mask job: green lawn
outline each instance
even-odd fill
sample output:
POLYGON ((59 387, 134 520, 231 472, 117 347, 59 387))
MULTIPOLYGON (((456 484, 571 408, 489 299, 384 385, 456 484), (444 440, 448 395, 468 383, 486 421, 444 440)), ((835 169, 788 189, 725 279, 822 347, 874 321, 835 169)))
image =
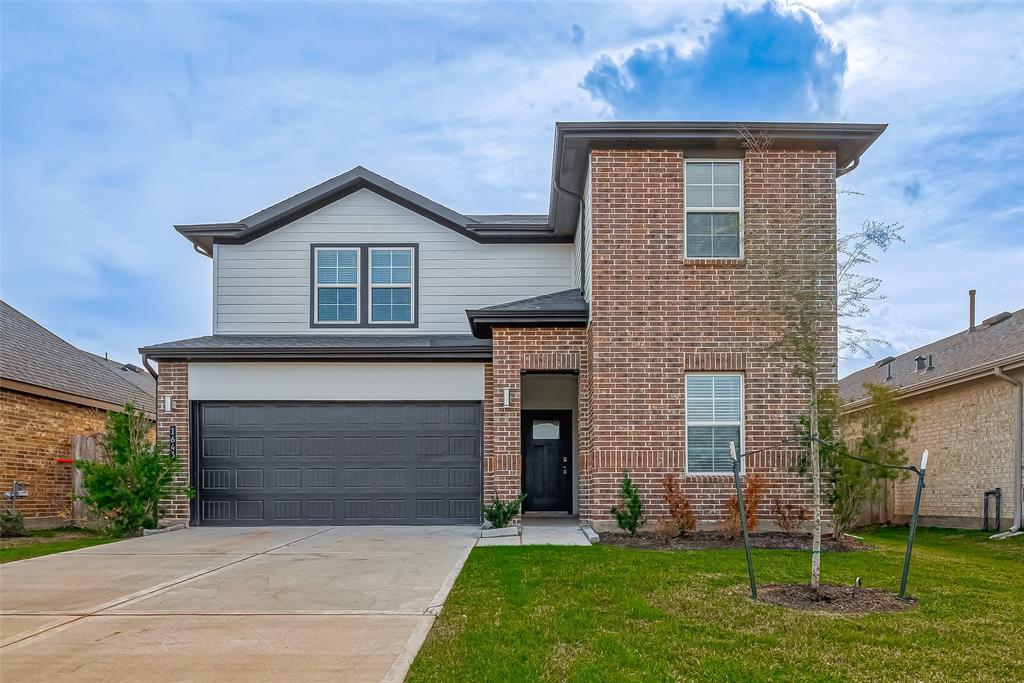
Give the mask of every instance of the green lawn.
POLYGON ((5 538, 0 541, 0 564, 25 559, 83 548, 111 542, 119 539, 86 530, 67 527, 66 528, 31 531, 27 537, 15 538, 5 538))
MULTIPOLYGON (((1020 680, 1024 666, 1024 537, 990 542, 984 533, 925 529, 918 532, 908 590, 921 604, 909 612, 851 617, 803 613, 749 600, 742 550, 664 552, 605 547, 491 547, 474 549, 410 674, 411 681, 548 680, 552 681, 691 680, 733 681, 802 680, 926 681, 945 680, 1020 680)), ((898 590, 906 529, 880 529, 864 534, 879 550, 823 556, 823 582, 848 584, 861 575, 864 586, 898 590)), ((809 555, 794 551, 754 551, 759 583, 807 581, 809 555)))

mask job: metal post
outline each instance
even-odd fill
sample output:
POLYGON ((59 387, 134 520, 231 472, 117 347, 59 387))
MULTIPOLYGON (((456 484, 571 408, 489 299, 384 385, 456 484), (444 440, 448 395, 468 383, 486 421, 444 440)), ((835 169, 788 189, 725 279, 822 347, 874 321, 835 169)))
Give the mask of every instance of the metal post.
POLYGON ((737 494, 738 509, 743 537, 749 579, 751 596, 753 600, 757 601, 757 588, 751 554, 751 549, 745 511, 745 504, 740 479, 740 460, 737 456, 735 442, 729 442, 735 486, 737 494))
POLYGON ((913 513, 909 530, 908 540, 902 574, 899 596, 902 600, 906 598, 906 588, 913 544, 914 542, 919 514, 920 503, 923 489, 925 485, 925 475, 928 457, 928 450, 923 451, 921 466, 917 472, 918 476, 918 484, 916 492, 913 513))

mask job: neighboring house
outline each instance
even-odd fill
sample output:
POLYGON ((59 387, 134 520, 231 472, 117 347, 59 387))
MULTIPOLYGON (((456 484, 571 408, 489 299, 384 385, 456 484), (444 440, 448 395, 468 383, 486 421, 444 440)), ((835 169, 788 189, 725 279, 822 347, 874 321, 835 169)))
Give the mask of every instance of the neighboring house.
MULTIPOLYGON (((728 443, 759 452, 745 468, 766 476, 771 496, 806 501, 806 482, 792 467, 794 450, 775 446, 788 437, 808 393, 767 348, 780 330, 767 311, 780 289, 767 279, 765 264, 745 259, 768 248, 784 263, 810 262, 807 253, 835 243, 836 176, 848 172, 885 127, 881 125, 697 123, 558 123, 547 215, 464 215, 359 167, 234 223, 176 226, 198 252, 213 259, 213 335, 140 348, 144 356, 159 362, 158 435, 166 440, 172 428, 198 494, 194 502, 176 500, 174 514, 200 524, 478 523, 482 501, 526 491, 526 513, 577 515, 584 521, 607 525, 625 470, 639 483, 651 518, 665 513, 661 482, 666 474, 678 474, 702 521, 719 520, 733 491, 728 443), (771 151, 745 151, 743 129, 766 132, 775 140, 771 151), (778 226, 771 236, 743 229, 751 218, 778 226)), ((828 364, 836 359, 836 323, 825 326, 828 364)), ((824 297, 835 298, 835 270, 819 273, 824 297)))
POLYGON ((64 523, 70 509, 72 480, 71 437, 78 435, 90 435, 103 430, 107 410, 120 410, 125 402, 132 402, 152 417, 155 403, 156 383, 151 375, 135 366, 118 363, 81 350, 61 339, 6 303, 0 300, 0 489, 10 491, 14 480, 28 484, 28 496, 17 500, 16 506, 31 527, 64 523))
MULTIPOLYGON (((917 418, 910 438, 904 443, 910 463, 919 465, 923 449, 929 451, 925 490, 921 505, 922 524, 974 528, 982 527, 986 491, 1000 489, 1002 498, 1002 530, 1019 524, 1021 500, 1022 386, 1024 379, 1024 309, 996 314, 976 326, 972 317, 969 329, 895 357, 888 357, 839 381, 844 418, 855 421, 859 412, 867 406, 865 383, 883 384, 895 388, 901 401, 917 418)), ((887 484, 885 497, 872 509, 870 522, 906 522, 911 516, 917 478, 887 484)), ((990 523, 994 525, 995 499, 990 500, 990 523)))

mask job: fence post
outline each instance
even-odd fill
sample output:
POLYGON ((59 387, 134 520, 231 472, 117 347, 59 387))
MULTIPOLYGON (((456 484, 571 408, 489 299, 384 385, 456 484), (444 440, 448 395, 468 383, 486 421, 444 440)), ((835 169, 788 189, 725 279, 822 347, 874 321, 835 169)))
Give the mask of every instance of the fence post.
POLYGON ((751 554, 751 550, 746 517, 745 504, 740 478, 740 459, 737 454, 735 442, 730 441, 729 445, 738 505, 738 512, 740 519, 750 586, 751 598, 757 601, 757 588, 751 554))
POLYGON ((925 475, 928 457, 928 451, 926 448, 923 453, 920 467, 917 471, 918 477, 918 481, 912 517, 909 531, 908 540, 902 574, 899 596, 902 600, 906 598, 906 587, 913 545, 915 537, 919 514, 920 503, 925 482, 925 475))

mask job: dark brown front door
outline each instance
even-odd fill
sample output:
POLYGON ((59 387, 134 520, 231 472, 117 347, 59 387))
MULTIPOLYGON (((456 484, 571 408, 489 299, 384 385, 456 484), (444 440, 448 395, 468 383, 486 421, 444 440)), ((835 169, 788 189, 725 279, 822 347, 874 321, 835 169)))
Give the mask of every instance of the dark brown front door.
POLYGON ((572 475, 571 440, 572 424, 570 411, 522 411, 522 451, 523 455, 522 490, 527 494, 523 505, 525 511, 562 511, 571 513, 571 479, 572 475))

